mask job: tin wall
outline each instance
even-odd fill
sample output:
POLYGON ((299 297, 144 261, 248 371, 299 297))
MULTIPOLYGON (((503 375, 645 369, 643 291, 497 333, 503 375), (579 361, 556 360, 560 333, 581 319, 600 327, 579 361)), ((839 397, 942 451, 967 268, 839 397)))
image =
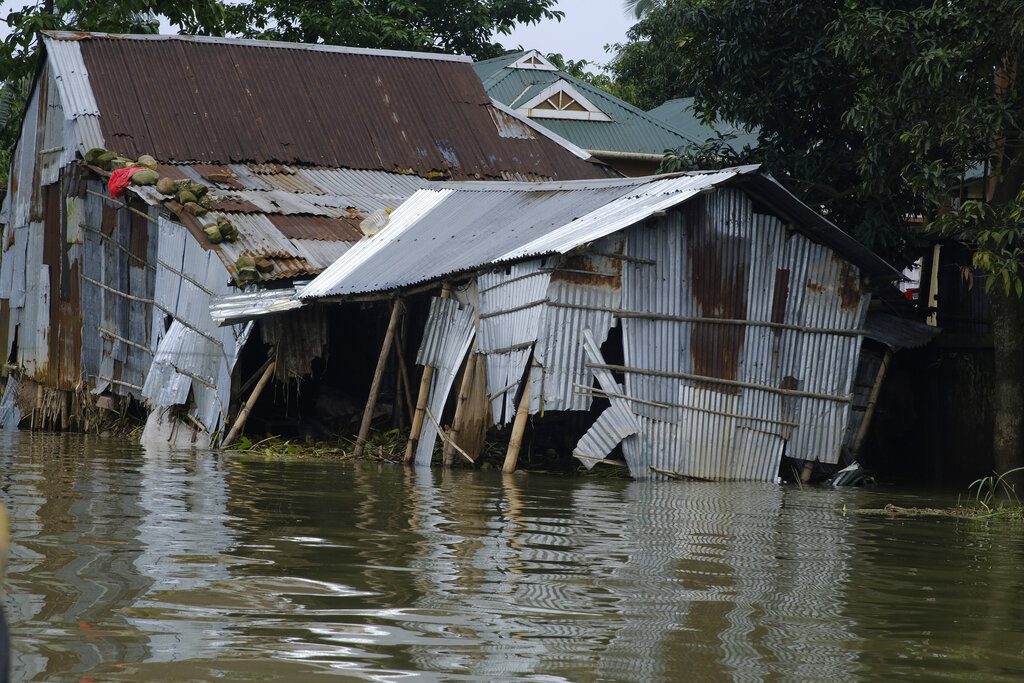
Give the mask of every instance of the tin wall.
POLYGON ((745 479, 769 481, 775 479, 783 452, 794 458, 837 463, 846 422, 867 296, 861 291, 857 270, 825 248, 788 229, 777 217, 754 212, 750 199, 739 190, 721 189, 684 209, 627 230, 625 271, 623 279, 623 332, 625 389, 641 427, 638 434, 623 441, 624 452, 634 477, 645 477, 659 471, 716 480, 745 479))

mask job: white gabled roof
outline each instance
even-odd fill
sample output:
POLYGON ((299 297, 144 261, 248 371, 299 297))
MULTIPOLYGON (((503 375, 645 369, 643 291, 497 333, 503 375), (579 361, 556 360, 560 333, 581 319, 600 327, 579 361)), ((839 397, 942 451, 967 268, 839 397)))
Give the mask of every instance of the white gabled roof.
POLYGON ((518 107, 518 111, 532 118, 566 119, 600 121, 611 121, 612 119, 591 102, 570 83, 561 78, 518 107))

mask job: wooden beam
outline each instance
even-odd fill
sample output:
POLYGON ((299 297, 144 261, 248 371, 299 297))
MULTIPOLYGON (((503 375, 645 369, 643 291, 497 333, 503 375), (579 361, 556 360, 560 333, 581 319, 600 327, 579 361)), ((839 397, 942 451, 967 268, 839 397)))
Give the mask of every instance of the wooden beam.
POLYGON ((856 459, 859 453, 870 426, 877 403, 881 387, 893 357, 893 351, 887 348, 876 375, 865 411, 858 429, 852 448, 851 458, 856 459))
POLYGON ((402 302, 401 298, 395 298, 388 325, 369 391, 367 400, 362 417, 353 455, 358 457, 362 455, 369 432, 381 382, 394 339, 397 326, 402 308, 402 302))
POLYGON ((273 361, 267 366, 252 392, 252 393, 239 413, 227 436, 221 444, 222 448, 230 445, 242 430, 252 409, 266 385, 272 376, 276 367, 276 361, 273 361))
POLYGON ((476 351, 476 343, 475 338, 466 360, 452 424, 445 444, 443 461, 445 467, 450 467, 454 464, 456 443, 463 425, 466 405, 476 372, 476 365, 478 358, 476 351))
POLYGON ((525 377, 525 382, 513 424, 512 431, 502 470, 506 473, 512 473, 516 469, 519 455, 521 448, 529 411, 532 363, 531 358, 531 365, 527 370, 525 377))

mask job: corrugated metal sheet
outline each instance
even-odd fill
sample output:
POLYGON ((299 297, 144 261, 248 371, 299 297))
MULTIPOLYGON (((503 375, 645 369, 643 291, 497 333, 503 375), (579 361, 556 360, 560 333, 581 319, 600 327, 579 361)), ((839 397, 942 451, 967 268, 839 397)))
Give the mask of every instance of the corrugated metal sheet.
POLYGON ((101 116, 100 124, 108 146, 134 158, 147 152, 164 161, 212 163, 271 162, 393 171, 409 170, 426 177, 439 172, 454 178, 500 178, 503 172, 534 174, 549 178, 608 177, 605 167, 579 159, 543 135, 530 139, 502 136, 492 116, 490 100, 469 63, 444 56, 257 42, 223 38, 201 40, 184 36, 142 37, 76 33, 48 33, 46 43, 77 42, 101 116), (196 112, 204 113, 200 124, 196 112))
POLYGON ((667 100, 647 113, 691 138, 700 142, 713 139, 720 135, 734 135, 727 143, 730 148, 740 152, 746 145, 752 148, 758 147, 758 129, 748 132, 742 125, 726 122, 719 122, 709 125, 703 122, 694 109, 694 97, 667 100))
MULTIPOLYGON (((160 174, 177 179, 188 179, 208 186, 215 210, 200 218, 181 216, 182 221, 193 226, 195 237, 219 255, 232 278, 236 275, 235 263, 241 255, 262 256, 272 260, 274 268, 265 279, 275 280, 318 274, 336 261, 363 236, 358 227, 361 218, 377 209, 397 206, 428 182, 420 178, 381 172, 338 169, 314 169, 273 164, 233 164, 226 167, 163 164, 158 167, 160 174), (239 234, 237 241, 210 245, 200 229, 215 222, 223 217, 233 223, 239 234), (222 189, 226 183, 214 183, 206 176, 214 169, 230 171, 234 176, 230 189, 222 189), (287 185, 281 178, 301 178, 302 192, 291 192, 281 188, 287 185)), ((152 187, 133 187, 132 191, 153 206, 160 206, 165 198, 152 187)))
POLYGON ((847 418, 848 404, 867 295, 861 290, 856 269, 828 249, 788 230, 777 217, 754 213, 750 199, 739 190, 723 189, 682 214, 670 214, 651 227, 634 227, 628 231, 627 257, 657 262, 648 266, 635 261, 625 267, 623 307, 644 318, 623 318, 625 365, 657 374, 626 373, 626 394, 637 399, 631 407, 641 422, 638 436, 624 444, 624 453, 635 477, 650 476, 651 468, 700 478, 774 480, 783 451, 794 458, 836 462, 847 418), (713 319, 760 321, 760 325, 702 322, 713 319), (836 396, 836 400, 789 394, 785 390, 836 396), (664 287, 665 282, 679 282, 679 287, 664 287))
POLYGON ((306 282, 295 282, 294 286, 277 289, 259 289, 251 285, 246 292, 221 296, 213 299, 210 308, 210 314, 215 324, 219 326, 241 322, 257 317, 294 310, 302 306, 296 294, 305 286, 306 282))
POLYGON ((539 321, 544 309, 551 273, 551 265, 537 259, 480 275, 476 282, 479 301, 479 335, 477 351, 485 356, 488 394, 491 398, 494 421, 500 425, 510 422, 515 414, 515 396, 524 374, 531 349, 537 338, 539 321))
POLYGON ((431 303, 431 309, 423 342, 418 354, 417 363, 435 368, 432 379, 427 408, 429 414, 424 421, 415 456, 415 464, 421 467, 430 466, 437 434, 435 422, 441 420, 454 380, 468 352, 475 333, 475 312, 471 306, 459 304, 458 300, 434 298, 431 303))
POLYGON ((564 258, 552 275, 542 317, 539 322, 539 334, 534 354, 542 369, 531 389, 531 414, 547 411, 569 410, 588 411, 593 400, 586 392, 591 374, 587 368, 582 339, 583 332, 588 331, 595 337, 598 346, 604 343, 614 322, 612 311, 621 307, 622 270, 623 262, 619 256, 623 248, 622 235, 613 235, 598 241, 590 254, 564 258))
MULTIPOLYGON (((590 371, 597 380, 599 390, 607 396, 610 403, 609 408, 604 411, 579 441, 574 450, 574 455, 589 469, 593 468, 600 460, 604 458, 620 443, 640 431, 640 424, 631 409, 630 402, 624 399, 623 389, 608 370, 593 367, 590 371)), ((604 359, 601 355, 600 348, 591 331, 587 329, 582 331, 580 342, 585 358, 592 364, 604 364, 604 359)))
POLYGON ((312 282, 303 295, 308 298, 356 294, 400 288, 452 274, 476 270, 488 265, 558 252, 565 253, 688 200, 702 192, 734 183, 772 197, 789 218, 807 220, 794 223, 794 228, 826 243, 870 274, 895 277, 899 274, 887 264, 788 194, 780 196, 776 182, 751 166, 723 171, 625 180, 519 184, 443 183, 435 190, 422 190, 393 214, 388 228, 364 249, 354 250, 312 282))
POLYGON ((227 271, 211 251, 206 251, 179 226, 163 218, 159 224, 155 301, 161 315, 154 315, 154 340, 158 341, 142 394, 155 406, 187 405, 190 393, 194 400, 189 412, 212 434, 222 425, 230 403, 231 373, 240 349, 248 338, 251 327, 238 325, 216 328, 208 310, 213 296, 228 294, 227 271), (164 316, 170 317, 170 325, 164 330, 164 316))

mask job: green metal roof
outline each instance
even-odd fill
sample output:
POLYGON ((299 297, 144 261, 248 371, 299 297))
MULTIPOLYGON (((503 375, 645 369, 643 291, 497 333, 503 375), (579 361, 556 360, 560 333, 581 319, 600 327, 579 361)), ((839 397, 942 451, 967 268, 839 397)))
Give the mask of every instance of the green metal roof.
POLYGON ((531 117, 534 122, 565 138, 583 149, 633 153, 656 154, 691 143, 696 140, 677 128, 604 91, 561 71, 508 68, 527 52, 521 51, 474 63, 474 67, 490 97, 516 110, 549 86, 561 80, 566 81, 592 104, 609 117, 611 121, 580 120, 531 117))
POLYGON ((687 135, 701 142, 716 137, 716 133, 737 135, 729 142, 729 146, 738 151, 747 146, 755 149, 758 144, 758 134, 757 129, 748 133, 742 125, 725 122, 720 122, 713 126, 705 125, 693 109, 694 98, 680 98, 669 100, 648 111, 649 114, 681 131, 687 135))

